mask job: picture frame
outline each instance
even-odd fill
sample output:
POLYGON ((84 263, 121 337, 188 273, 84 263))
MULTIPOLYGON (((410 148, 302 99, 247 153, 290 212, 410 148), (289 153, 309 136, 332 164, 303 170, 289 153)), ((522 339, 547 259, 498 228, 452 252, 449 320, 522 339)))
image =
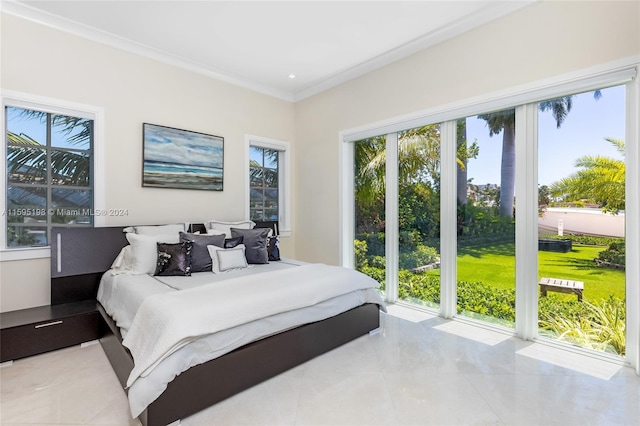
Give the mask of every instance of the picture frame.
POLYGON ((148 123, 143 123, 143 155, 142 186, 147 187, 223 191, 224 163, 224 137, 148 123))

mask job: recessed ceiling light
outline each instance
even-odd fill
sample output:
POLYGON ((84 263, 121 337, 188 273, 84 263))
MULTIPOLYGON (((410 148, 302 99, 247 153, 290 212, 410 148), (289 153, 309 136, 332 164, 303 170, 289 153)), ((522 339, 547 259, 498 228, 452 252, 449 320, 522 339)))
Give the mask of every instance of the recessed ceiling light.
POLYGON ((296 75, 292 73, 287 76, 291 79, 297 78, 296 77, 296 75))

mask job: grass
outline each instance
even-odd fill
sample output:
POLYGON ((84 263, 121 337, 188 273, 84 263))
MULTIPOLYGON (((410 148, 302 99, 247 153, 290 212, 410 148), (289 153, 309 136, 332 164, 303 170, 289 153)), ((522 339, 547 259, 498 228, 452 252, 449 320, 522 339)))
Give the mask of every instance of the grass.
MULTIPOLYGON (((606 300, 611 294, 621 299, 625 299, 625 271, 599 267, 592 260, 607 247, 580 245, 574 244, 572 252, 562 253, 542 251, 538 251, 538 278, 547 277, 584 281, 584 298, 591 301, 606 300)), ((486 246, 469 246, 459 249, 457 267, 458 281, 480 281, 501 289, 515 289, 515 243, 503 243, 486 246)), ((562 299, 575 300, 577 296, 566 294, 558 294, 562 299)), ((439 274, 438 270, 429 273, 439 274)))

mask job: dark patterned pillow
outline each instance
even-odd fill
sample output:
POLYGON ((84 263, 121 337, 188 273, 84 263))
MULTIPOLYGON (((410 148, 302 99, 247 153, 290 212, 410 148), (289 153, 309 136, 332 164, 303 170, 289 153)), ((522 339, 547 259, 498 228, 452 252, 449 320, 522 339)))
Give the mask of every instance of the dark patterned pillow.
POLYGON ((161 276, 191 276, 191 256, 193 244, 191 241, 184 242, 172 244, 168 243, 157 243, 157 256, 156 269, 154 275, 161 276))
POLYGON ((210 272, 212 269, 212 261, 207 249, 207 245, 214 245, 219 247, 223 247, 225 239, 225 235, 218 235, 196 234, 180 232, 180 242, 193 241, 193 246, 191 258, 191 272, 210 272))
POLYGON ((267 264, 269 256, 267 250, 267 237, 271 230, 267 228, 241 229, 231 228, 231 237, 237 237, 242 236, 245 247, 245 254, 248 264, 267 264))
POLYGON ((279 236, 273 236, 268 238, 267 244, 268 258, 269 261, 280 261, 279 242, 279 236))
POLYGON ((243 244, 243 238, 244 237, 240 236, 238 237, 225 239, 224 242, 224 248, 226 249, 233 248, 241 244, 243 244))

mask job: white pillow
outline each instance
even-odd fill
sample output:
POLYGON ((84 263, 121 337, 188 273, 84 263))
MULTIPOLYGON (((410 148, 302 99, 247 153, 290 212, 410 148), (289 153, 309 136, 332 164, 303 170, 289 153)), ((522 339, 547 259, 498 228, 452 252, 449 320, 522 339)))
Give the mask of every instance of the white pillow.
POLYGON ((233 248, 227 249, 211 245, 207 246, 212 262, 212 273, 219 273, 226 272, 231 270, 247 268, 248 266, 245 256, 245 245, 241 244, 233 248))
POLYGON ((131 273, 136 275, 143 274, 152 274, 155 272, 157 259, 157 242, 168 243, 179 243, 179 234, 157 235, 141 235, 134 233, 127 233, 126 237, 131 246, 131 257, 129 261, 131 273))
POLYGON ((130 233, 135 233, 141 235, 160 235, 164 236, 169 234, 184 232, 188 229, 185 223, 180 223, 178 224, 158 225, 138 226, 128 227, 123 229, 123 232, 130 233))
POLYGON ((231 238, 231 228, 246 229, 251 229, 255 226, 255 222, 249 220, 234 222, 227 222, 215 220, 210 220, 206 225, 208 234, 217 234, 224 233, 226 236, 226 238, 231 238), (211 231, 217 231, 215 233, 211 231))
POLYGON ((128 246, 123 247, 118 255, 110 267, 112 275, 130 273, 132 266, 132 260, 133 254, 131 245, 126 245, 128 246))

